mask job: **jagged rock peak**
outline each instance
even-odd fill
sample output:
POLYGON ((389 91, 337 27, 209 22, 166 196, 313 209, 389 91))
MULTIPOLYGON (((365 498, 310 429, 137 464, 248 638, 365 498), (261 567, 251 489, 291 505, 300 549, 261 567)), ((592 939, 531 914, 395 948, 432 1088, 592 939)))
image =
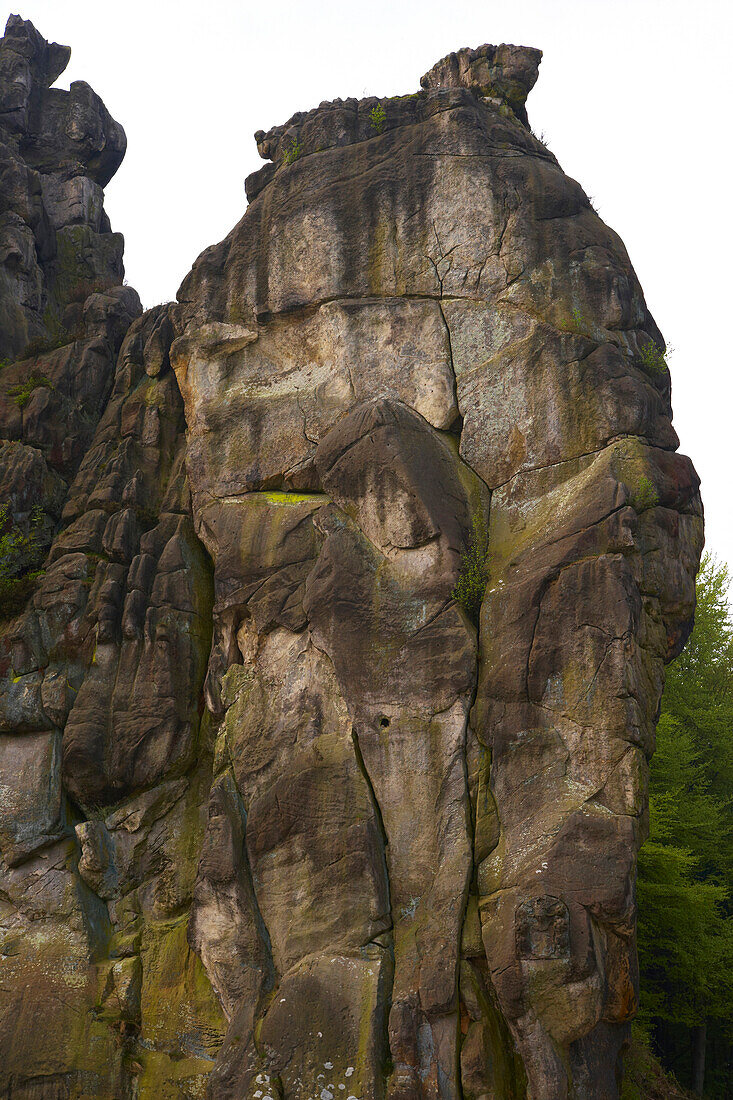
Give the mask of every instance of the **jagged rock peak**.
MULTIPOLYGON (((103 188, 119 167, 126 149, 125 131, 111 116, 92 88, 83 81, 73 82, 68 90, 50 87, 69 62, 70 48, 46 41, 31 22, 11 14, 0 42, 0 359, 16 363, 35 352, 53 350, 84 334, 84 302, 94 293, 116 287, 128 324, 141 307, 132 288, 123 288, 123 237, 113 232, 104 208, 103 188)), ((0 418, 0 436, 16 437, 17 409, 10 403, 13 425, 0 418)), ((5 370, 0 391, 20 382, 5 370)))
POLYGON ((36 81, 46 87, 50 87, 68 65, 71 53, 70 47, 46 41, 31 22, 11 13, 6 23, 3 46, 9 53, 13 53, 27 62, 36 81))
POLYGON ((0 41, 0 140, 20 149, 25 163, 41 172, 63 172, 67 178, 84 175, 103 188, 118 169, 126 150, 126 137, 122 126, 113 119, 98 96, 85 81, 73 81, 68 91, 50 87, 67 66, 71 52, 69 47, 47 42, 30 22, 12 14, 8 20, 4 37, 0 41))
MULTIPOLYGON (((69 488, 88 449, 112 387, 117 353, 129 326, 143 310, 136 291, 123 283, 123 237, 112 231, 104 206, 103 185, 119 164, 125 149, 125 135, 87 83, 75 82, 69 91, 50 87, 69 62, 70 48, 47 41, 30 22, 11 14, 0 47, 0 531, 10 545, 27 547, 19 559, 18 553, 3 554, 0 588, 0 621, 20 611, 35 587, 29 574, 39 571, 61 519, 69 488)), ((34 851, 35 840, 27 835, 19 850, 34 851)))

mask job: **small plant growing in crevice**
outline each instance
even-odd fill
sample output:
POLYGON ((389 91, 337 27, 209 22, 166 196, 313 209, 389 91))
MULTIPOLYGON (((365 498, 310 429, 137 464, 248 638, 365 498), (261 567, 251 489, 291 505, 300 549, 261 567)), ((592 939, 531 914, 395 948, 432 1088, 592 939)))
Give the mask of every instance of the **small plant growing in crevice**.
POLYGON ((572 312, 572 320, 561 321, 559 326, 562 331, 570 332, 580 334, 584 334, 587 330, 589 326, 587 320, 576 306, 572 312))
POLYGON ((24 409, 28 404, 34 391, 38 388, 45 387, 51 390, 55 389, 49 377, 33 374, 24 382, 19 383, 11 387, 8 391, 8 395, 13 398, 19 409, 24 409))
POLYGON ((653 375, 663 375, 668 369, 666 359, 666 355, 672 353, 674 349, 670 348, 666 351, 651 340, 641 346, 639 353, 640 364, 642 369, 653 375))
POLYGON ((381 134, 383 132, 386 122, 386 113, 383 106, 380 102, 369 113, 370 123, 373 129, 377 134, 381 134))
POLYGON ((283 157, 283 163, 289 165, 295 162, 303 153, 303 144, 296 139, 298 138, 293 138, 289 146, 285 149, 283 157))
POLYGON ((642 475, 637 483, 631 498, 632 507, 639 513, 656 506, 659 501, 659 497, 655 487, 647 475, 642 475))
POLYGON ((472 529, 464 548, 457 582, 452 592, 452 596, 463 609, 468 617, 474 624, 478 625, 481 604, 489 576, 488 533, 487 526, 483 517, 473 516, 472 529))

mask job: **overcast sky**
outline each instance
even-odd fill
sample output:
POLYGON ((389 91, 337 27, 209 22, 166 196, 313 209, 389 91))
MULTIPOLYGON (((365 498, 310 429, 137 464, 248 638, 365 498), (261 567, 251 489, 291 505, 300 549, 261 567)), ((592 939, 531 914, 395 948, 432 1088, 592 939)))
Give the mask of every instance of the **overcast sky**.
POLYGON ((729 0, 419 0, 257 0, 206 0, 130 0, 112 4, 97 0, 24 0, 22 7, 5 8, 32 20, 45 37, 72 46, 72 60, 59 85, 81 78, 93 86, 128 135, 128 155, 107 190, 106 204, 114 229, 124 232, 126 274, 147 307, 172 298, 200 250, 224 237, 245 211, 244 177, 261 165, 252 135, 328 98, 411 93, 419 88, 419 77, 437 60, 455 48, 507 41, 543 49, 539 80, 527 103, 531 125, 544 136, 566 172, 581 182, 604 218, 624 239, 655 318, 675 351, 670 360, 676 425, 684 451, 691 455, 703 482, 708 548, 733 565, 733 515, 730 484, 733 381, 730 268, 733 255, 730 204, 733 8, 729 0))

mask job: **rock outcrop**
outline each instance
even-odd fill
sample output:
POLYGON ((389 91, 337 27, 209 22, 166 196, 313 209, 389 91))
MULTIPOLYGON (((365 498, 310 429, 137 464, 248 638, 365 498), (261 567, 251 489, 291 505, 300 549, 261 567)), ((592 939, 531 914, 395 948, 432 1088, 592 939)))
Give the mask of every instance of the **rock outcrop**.
POLYGON ((12 394, 41 362, 44 376, 15 420, 12 396, 1 397, 0 485, 27 543, 43 521, 49 556, 4 627, 0 660, 0 988, 0 1097, 267 1097, 363 1100, 618 1098, 628 1025, 637 1007, 634 865, 646 828, 646 780, 665 663, 680 652, 691 627, 703 525, 697 476, 676 446, 663 344, 623 245, 528 127, 525 104, 542 54, 514 45, 462 50, 433 66, 415 96, 330 102, 255 137, 267 165, 247 180, 248 210, 230 236, 200 256, 173 303, 144 313, 120 280, 100 192, 125 151, 122 132, 86 85, 50 89, 69 54, 12 16, 0 48, 6 174, 18 247, 2 269, 12 291, 0 315, 12 394), (84 323, 84 335, 56 350, 27 354, 49 306, 65 327, 84 323), (75 228, 74 257, 91 255, 85 300, 70 295, 62 242, 75 228), (481 610, 455 597, 470 561, 477 570, 481 610))

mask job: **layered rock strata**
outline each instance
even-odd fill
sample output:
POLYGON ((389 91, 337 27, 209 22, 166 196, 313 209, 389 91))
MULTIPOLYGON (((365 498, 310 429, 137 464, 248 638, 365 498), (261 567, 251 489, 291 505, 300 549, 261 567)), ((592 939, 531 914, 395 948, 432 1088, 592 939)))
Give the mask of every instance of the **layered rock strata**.
MULTIPOLYGON (((665 664, 681 650, 691 625, 703 526, 696 474, 677 450, 662 343, 623 245, 528 127, 525 100, 537 77, 540 52, 510 45, 451 53, 428 72, 414 97, 329 102, 255 138, 267 165, 247 181, 249 208, 229 237, 200 256, 172 305, 146 312, 123 333, 109 399, 75 466, 53 467, 59 526, 27 607, 4 628, 0 714, 3 993, 0 1011, 5 1096, 187 1096, 370 1100, 615 1098, 637 993, 634 886, 636 853, 646 831, 646 779, 665 664), (470 555, 486 560, 489 579, 477 623, 454 596, 470 555), (51 1021, 43 1039, 27 1037, 39 1011, 51 1021)), ((57 47, 42 46, 36 62, 46 100, 57 47)))

